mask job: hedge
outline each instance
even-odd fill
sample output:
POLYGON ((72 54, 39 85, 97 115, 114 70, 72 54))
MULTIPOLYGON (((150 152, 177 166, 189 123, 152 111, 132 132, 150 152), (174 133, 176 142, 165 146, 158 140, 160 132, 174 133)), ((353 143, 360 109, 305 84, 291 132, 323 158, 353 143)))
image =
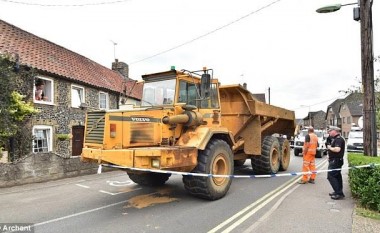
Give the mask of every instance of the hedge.
MULTIPOLYGON (((379 212, 380 212, 380 166, 370 166, 372 167, 360 168, 353 168, 349 170, 349 181, 353 197, 356 198, 362 207, 379 212)), ((374 157, 364 156, 363 154, 349 153, 348 158, 349 166, 352 167, 361 165, 374 164, 380 164, 380 157, 374 157)))

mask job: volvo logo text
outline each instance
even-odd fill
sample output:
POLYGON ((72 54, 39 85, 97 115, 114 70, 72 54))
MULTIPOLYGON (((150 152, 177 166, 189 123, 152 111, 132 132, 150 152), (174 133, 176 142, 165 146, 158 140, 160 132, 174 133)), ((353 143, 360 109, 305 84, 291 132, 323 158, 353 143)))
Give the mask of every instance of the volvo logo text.
POLYGON ((144 118, 132 117, 132 119, 131 117, 132 121, 143 122, 148 122, 152 121, 148 118, 144 118))

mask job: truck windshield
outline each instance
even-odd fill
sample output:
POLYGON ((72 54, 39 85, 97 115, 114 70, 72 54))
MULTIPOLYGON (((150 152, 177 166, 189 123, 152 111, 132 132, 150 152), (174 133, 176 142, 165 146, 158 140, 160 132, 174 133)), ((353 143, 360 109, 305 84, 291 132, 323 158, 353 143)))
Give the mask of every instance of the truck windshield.
POLYGON ((152 82, 146 82, 144 83, 143 94, 141 102, 141 106, 155 106, 168 105, 172 105, 175 95, 175 86, 176 82, 175 78, 170 80, 163 80, 152 82))

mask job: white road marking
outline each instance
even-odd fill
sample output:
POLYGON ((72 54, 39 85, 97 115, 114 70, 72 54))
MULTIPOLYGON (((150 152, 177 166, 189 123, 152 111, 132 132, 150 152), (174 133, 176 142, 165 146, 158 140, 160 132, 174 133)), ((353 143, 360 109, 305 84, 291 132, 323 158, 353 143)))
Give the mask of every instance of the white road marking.
POLYGON ((87 186, 80 184, 75 184, 80 187, 89 189, 91 187, 87 186))
POLYGON ((126 191, 125 191, 114 193, 102 190, 99 190, 99 192, 111 195, 116 195, 129 192, 139 190, 142 188, 137 188, 132 190, 126 191))
POLYGON ((112 193, 107 191, 101 190, 99 190, 99 192, 111 195, 117 195, 117 193, 112 193))
POLYGON ((42 222, 34 224, 33 227, 44 225, 51 223, 56 222, 78 216, 93 212, 107 208, 122 204, 127 203, 127 201, 123 201, 119 202, 104 206, 89 210, 85 211, 84 211, 70 215, 65 216, 63 217, 57 218, 42 222))
POLYGON ((135 184, 135 183, 129 180, 127 181, 106 181, 109 185, 119 187, 123 186, 127 186, 135 184))

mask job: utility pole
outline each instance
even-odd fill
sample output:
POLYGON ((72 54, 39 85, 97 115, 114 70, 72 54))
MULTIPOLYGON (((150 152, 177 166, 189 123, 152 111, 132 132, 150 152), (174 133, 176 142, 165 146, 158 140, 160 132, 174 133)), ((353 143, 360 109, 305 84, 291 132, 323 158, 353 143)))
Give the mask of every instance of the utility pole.
POLYGON ((372 13, 372 0, 359 0, 360 18, 361 42, 361 67, 362 75, 363 93, 364 97, 363 102, 363 109, 364 117, 363 121, 364 125, 363 129, 364 139, 363 144, 364 150, 364 154, 370 156, 377 156, 377 138, 376 117, 375 102, 374 79, 373 56, 373 36, 372 13))
POLYGON ((363 140, 364 154, 370 156, 377 156, 377 133, 376 120, 375 97, 374 85, 373 48, 373 36, 372 13, 372 8, 373 0, 358 0, 358 3, 339 4, 331 5, 320 8, 316 10, 319 13, 330 13, 341 9, 342 6, 358 4, 359 8, 354 8, 354 20, 360 20, 361 50, 361 69, 362 73, 363 95, 363 140))

